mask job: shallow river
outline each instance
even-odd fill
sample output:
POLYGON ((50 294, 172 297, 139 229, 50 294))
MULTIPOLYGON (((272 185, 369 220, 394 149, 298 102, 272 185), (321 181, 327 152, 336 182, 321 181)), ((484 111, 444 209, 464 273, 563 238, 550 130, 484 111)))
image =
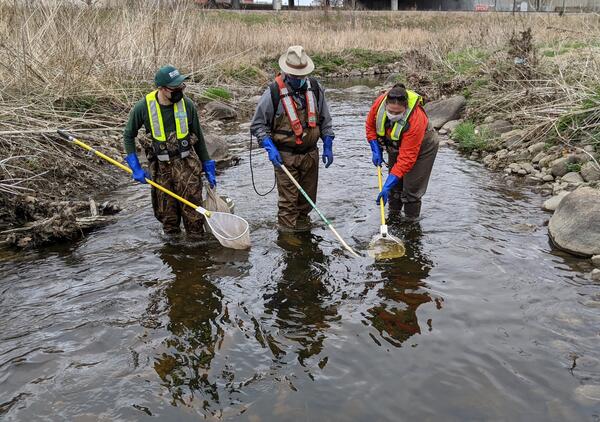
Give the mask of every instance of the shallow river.
MULTIPOLYGON (((339 421, 600 420, 600 286, 586 282, 587 263, 552 250, 543 224, 550 216, 540 210, 541 197, 526 186, 507 187, 503 178, 445 148, 440 148, 419 224, 392 226, 391 231, 406 241, 407 257, 379 264, 367 257, 356 259, 347 255, 313 213, 315 227, 307 235, 279 235, 275 228, 276 194, 258 198, 251 187, 246 134, 230 138, 241 150, 242 162, 218 175, 219 187, 236 201, 236 213, 250 221, 253 245, 249 252, 223 250, 215 240, 197 241, 164 237, 150 207, 147 189, 129 183, 114 194, 126 207, 114 224, 95 231, 77 243, 4 258, 0 263, 0 419, 10 421, 95 421, 232 419, 253 421, 292 420, 339 421)), ((380 226, 375 201, 377 179, 363 135, 363 119, 370 105, 334 91, 330 95, 336 128, 335 163, 328 169, 321 168, 318 204, 352 246, 363 251, 380 226)), ((273 182, 272 167, 260 150, 253 160, 258 190, 266 191, 273 182)))

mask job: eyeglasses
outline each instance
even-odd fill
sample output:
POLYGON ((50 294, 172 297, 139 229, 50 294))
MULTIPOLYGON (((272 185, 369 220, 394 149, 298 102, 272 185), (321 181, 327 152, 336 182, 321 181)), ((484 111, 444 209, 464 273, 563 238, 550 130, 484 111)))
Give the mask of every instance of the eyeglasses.
POLYGON ((166 87, 164 88, 170 92, 173 92, 182 90, 186 88, 186 84, 184 83, 176 87, 170 88, 172 87, 166 87))

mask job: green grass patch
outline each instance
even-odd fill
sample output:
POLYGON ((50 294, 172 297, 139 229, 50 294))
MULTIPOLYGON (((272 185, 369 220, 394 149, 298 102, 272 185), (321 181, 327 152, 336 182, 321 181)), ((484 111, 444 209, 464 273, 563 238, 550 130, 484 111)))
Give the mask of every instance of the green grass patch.
POLYGON ((474 122, 466 121, 457 126, 451 135, 452 139, 458 142, 459 148, 462 151, 468 153, 475 151, 483 151, 489 149, 491 137, 489 132, 484 130, 482 131, 477 131, 474 122))
POLYGON ((577 163, 568 163, 566 167, 567 167, 568 172, 575 172, 579 173, 581 170, 581 164, 577 163))
POLYGON ((225 76, 234 81, 246 83, 251 83, 256 82, 263 78, 264 76, 263 72, 255 66, 249 65, 242 65, 237 67, 225 69, 223 73, 225 76))
POLYGON ((448 64, 456 74, 465 75, 469 75, 474 73, 478 70, 482 63, 489 59, 490 53, 480 49, 474 48, 468 48, 463 50, 455 51, 448 53, 446 60, 448 64))
POLYGON ((232 94, 226 88, 218 87, 208 87, 202 94, 202 99, 215 100, 229 100, 232 98, 232 94))

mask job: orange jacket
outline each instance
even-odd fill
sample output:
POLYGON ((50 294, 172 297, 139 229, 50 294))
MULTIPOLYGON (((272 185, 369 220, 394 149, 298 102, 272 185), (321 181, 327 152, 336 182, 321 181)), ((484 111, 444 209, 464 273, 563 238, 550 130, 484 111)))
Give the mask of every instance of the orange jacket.
MULTIPOLYGON (((400 178, 410 171, 416 162, 418 157, 423 139, 428 126, 428 118, 425 112, 421 106, 416 106, 410 116, 408 122, 409 126, 408 130, 401 135, 399 152, 397 161, 389 172, 400 178)), ((370 110, 366 120, 366 134, 367 140, 374 140, 378 139, 376 125, 377 112, 386 95, 382 94, 374 102, 370 110)), ((391 126, 386 132, 387 137, 391 132, 391 126)))

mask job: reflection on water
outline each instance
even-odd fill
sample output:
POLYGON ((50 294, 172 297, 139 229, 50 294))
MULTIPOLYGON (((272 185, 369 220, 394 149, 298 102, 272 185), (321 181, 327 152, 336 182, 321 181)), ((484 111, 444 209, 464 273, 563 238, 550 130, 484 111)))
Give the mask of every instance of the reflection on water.
POLYGON ((220 290, 206 278, 206 273, 211 263, 206 257, 206 250, 167 244, 157 254, 171 269, 175 277, 164 289, 168 318, 167 329, 173 334, 163 342, 166 351, 155 359, 154 368, 173 397, 173 405, 190 403, 198 393, 216 402, 219 398, 216 387, 207 376, 218 343, 223 336, 223 331, 220 324, 216 323, 216 319, 226 320, 227 316, 222 314, 223 309, 222 304, 223 296, 220 290))
MULTIPOLYGON (((369 315, 368 319, 379 332, 382 338, 392 345, 400 347, 402 343, 412 336, 421 333, 421 328, 417 316, 417 309, 422 305, 432 301, 431 297, 426 288, 425 282, 433 265, 431 261, 422 250, 422 231, 420 223, 416 222, 398 228, 407 246, 406 255, 404 259, 380 263, 383 285, 378 291, 378 296, 382 301, 368 310, 369 315)), ((430 318, 427 322, 428 329, 432 330, 432 322, 430 318)), ((437 299, 436 303, 440 304, 442 299, 437 299)), ((397 229, 393 225, 392 230, 397 229)))
MULTIPOLYGON (((281 258, 281 276, 274 280, 275 284, 271 288, 263 297, 266 314, 272 317, 274 321, 274 329, 278 329, 278 335, 295 345, 290 347, 301 365, 305 365, 305 360, 321 353, 329 322, 337 318, 337 311, 334 304, 325 304, 329 299, 329 293, 323 281, 328 271, 329 258, 325 256, 318 244, 319 239, 310 233, 289 233, 279 232, 277 242, 284 252, 281 258)), ((271 349, 278 359, 285 351, 276 346, 272 346, 271 349)))

